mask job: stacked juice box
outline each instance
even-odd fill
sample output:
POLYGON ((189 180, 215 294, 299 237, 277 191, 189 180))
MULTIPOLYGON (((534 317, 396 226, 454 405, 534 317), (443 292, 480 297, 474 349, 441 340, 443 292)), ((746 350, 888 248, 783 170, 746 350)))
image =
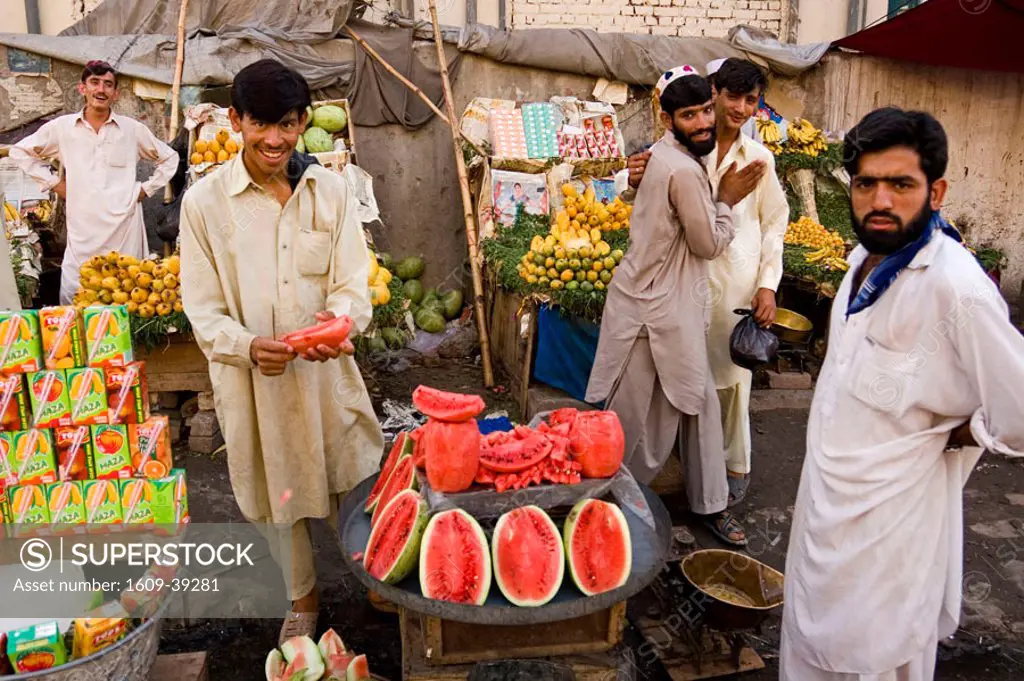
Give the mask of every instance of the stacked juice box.
POLYGON ((81 310, 68 306, 21 311, 0 311, 0 515, 9 533, 19 536, 66 534, 84 531, 123 531, 139 525, 176 524, 189 522, 185 471, 173 467, 168 417, 150 414, 144 362, 135 361, 128 310, 125 305, 91 306, 81 310))

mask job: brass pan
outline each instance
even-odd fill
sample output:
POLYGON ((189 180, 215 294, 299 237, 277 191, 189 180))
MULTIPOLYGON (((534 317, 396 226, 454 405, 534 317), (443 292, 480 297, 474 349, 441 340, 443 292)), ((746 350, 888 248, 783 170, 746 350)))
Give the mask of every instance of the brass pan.
POLYGON ((812 322, 807 318, 793 311, 783 308, 777 308, 775 321, 770 329, 783 341, 796 344, 803 344, 807 342, 814 329, 812 322))

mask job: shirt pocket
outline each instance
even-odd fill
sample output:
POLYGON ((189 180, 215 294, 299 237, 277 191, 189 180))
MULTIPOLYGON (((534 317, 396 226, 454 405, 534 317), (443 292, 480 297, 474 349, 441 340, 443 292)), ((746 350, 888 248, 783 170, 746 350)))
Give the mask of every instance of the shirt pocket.
POLYGON ((332 253, 331 234, 327 232, 301 231, 297 237, 296 243, 297 271, 301 276, 314 277, 326 275, 329 269, 332 253))
POLYGON ((863 358, 855 367, 852 392, 855 398, 872 409, 889 414, 897 419, 903 418, 916 402, 915 396, 920 378, 919 372, 920 366, 908 352, 899 352, 887 349, 868 337, 862 351, 863 358))

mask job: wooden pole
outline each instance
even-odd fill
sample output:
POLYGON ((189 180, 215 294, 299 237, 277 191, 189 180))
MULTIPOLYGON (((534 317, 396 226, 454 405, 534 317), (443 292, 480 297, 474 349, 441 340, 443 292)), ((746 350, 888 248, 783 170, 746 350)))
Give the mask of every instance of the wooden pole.
POLYGON ((524 362, 522 368, 519 400, 522 419, 525 422, 529 420, 529 413, 528 409, 529 401, 529 392, 534 344, 534 337, 536 332, 537 316, 538 312, 536 304, 528 303, 526 306, 526 314, 530 315, 527 333, 524 362))
MULTIPOLYGON (((441 120, 451 127, 455 127, 447 117, 422 90, 393 67, 362 38, 350 27, 346 26, 345 29, 353 40, 359 44, 366 52, 402 83, 421 99, 441 120)), ((480 148, 476 142, 469 137, 460 129, 458 134, 483 158, 487 158, 487 154, 480 148)))
MULTIPOLYGON (((484 293, 481 268, 478 256, 478 238, 476 224, 463 151, 456 128, 450 124, 453 145, 464 211, 465 225, 474 290, 474 304, 480 341, 485 387, 494 387, 494 378, 490 354, 490 345, 484 306, 484 293)), ((457 120, 443 40, 441 34, 437 10, 436 0, 429 0, 429 7, 435 40, 448 120, 452 122, 457 120)))
MULTIPOLYGON (((178 128, 180 93, 185 53, 185 30, 188 4, 190 0, 181 0, 177 29, 176 54, 175 72, 172 84, 172 95, 168 143, 173 142, 177 134, 178 128)), ((164 198, 165 204, 170 203, 173 199, 170 183, 165 187, 164 198)))

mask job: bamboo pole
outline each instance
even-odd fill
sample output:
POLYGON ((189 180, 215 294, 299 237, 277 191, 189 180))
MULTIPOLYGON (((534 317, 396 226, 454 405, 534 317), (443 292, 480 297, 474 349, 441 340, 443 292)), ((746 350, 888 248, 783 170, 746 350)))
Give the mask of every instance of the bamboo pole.
MULTIPOLYGON (((481 268, 478 255, 477 229, 463 152, 456 127, 450 127, 464 211, 465 226, 474 291, 474 304, 480 341, 485 387, 494 387, 494 378, 490 353, 490 344, 484 308, 484 293, 481 268)), ((438 17, 436 0, 429 0, 429 9, 432 22, 447 113, 449 121, 453 122, 457 120, 444 47, 438 17)))
MULTIPOLYGON (((177 135, 180 103, 180 93, 185 53, 185 27, 189 0, 181 0, 177 29, 175 72, 172 84, 172 95, 168 143, 172 143, 177 135)), ((165 187, 164 198, 165 204, 170 203, 173 199, 171 186, 169 182, 165 187)))
MULTIPOLYGON (((449 119, 422 90, 393 67, 360 36, 350 27, 346 26, 345 30, 350 36, 357 43, 373 58, 382 66, 415 94, 445 123, 451 127, 455 127, 449 119)), ((459 134, 473 149, 481 158, 487 158, 487 154, 479 147, 477 143, 468 136, 460 129, 459 134)))

